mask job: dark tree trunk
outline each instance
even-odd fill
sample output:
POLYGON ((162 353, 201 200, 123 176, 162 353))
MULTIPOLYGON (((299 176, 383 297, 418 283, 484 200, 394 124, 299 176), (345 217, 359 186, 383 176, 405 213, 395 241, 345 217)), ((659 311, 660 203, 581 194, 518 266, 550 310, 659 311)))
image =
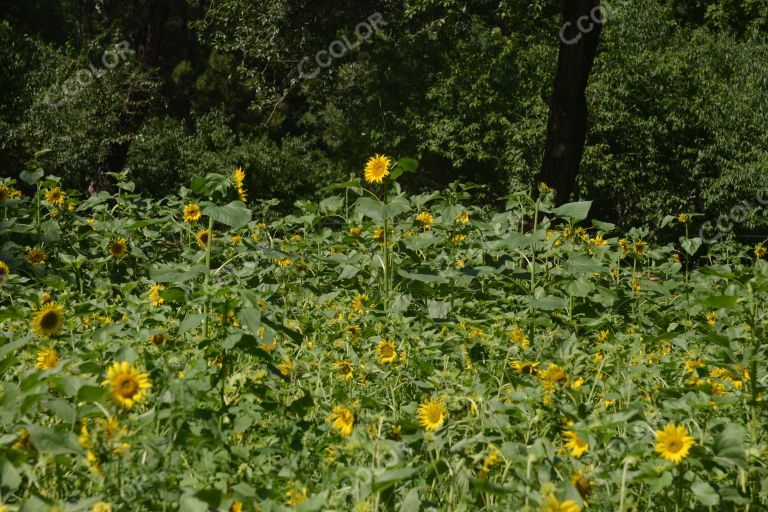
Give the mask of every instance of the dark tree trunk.
POLYGON ((147 114, 152 93, 144 78, 157 66, 159 60, 161 39, 169 13, 169 0, 152 0, 146 27, 136 40, 140 41, 137 56, 137 78, 130 84, 123 108, 118 118, 115 128, 116 136, 109 140, 105 141, 99 162, 89 185, 89 194, 95 194, 102 190, 109 190, 113 185, 107 172, 119 172, 124 168, 131 142, 141 126, 147 114))
POLYGON ((600 0, 561 0, 561 10, 563 14, 563 28, 560 34, 561 41, 548 122, 547 136, 542 168, 538 179, 556 190, 556 201, 558 205, 567 202, 574 189, 585 145, 588 113, 585 92, 597 49, 602 27, 602 16, 599 10, 600 0))

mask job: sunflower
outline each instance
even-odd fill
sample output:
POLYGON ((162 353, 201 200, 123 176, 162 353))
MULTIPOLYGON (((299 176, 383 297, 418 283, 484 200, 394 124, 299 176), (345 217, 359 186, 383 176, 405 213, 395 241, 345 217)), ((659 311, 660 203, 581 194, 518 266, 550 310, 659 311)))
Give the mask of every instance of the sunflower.
POLYGON ((160 294, 165 289, 164 285, 160 284, 155 284, 151 286, 148 298, 151 302, 152 300, 152 305, 156 307, 163 303, 164 300, 160 294))
POLYGON ((603 239, 602 235, 597 234, 594 238, 590 239, 590 244, 591 244, 598 247, 603 246, 607 246, 608 242, 603 239))
POLYGON ((350 227, 348 232, 351 237, 355 237, 356 238, 361 236, 362 230, 360 227, 356 226, 351 226, 353 227, 350 227))
POLYGON ((530 347, 530 342, 528 338, 525 334, 521 329, 514 329, 509 335, 510 341, 519 345, 524 349, 530 347))
POLYGON ((113 508, 111 504, 104 502, 96 502, 92 507, 92 512, 113 512, 113 508))
POLYGON ((389 168, 391 164, 391 160, 387 156, 375 154, 375 156, 370 158, 365 167, 364 172, 365 180, 369 183, 382 183, 384 178, 389 175, 389 168))
POLYGON ((274 260, 278 267, 282 268, 290 266, 293 262, 293 259, 289 258, 278 258, 274 260))
POLYGON ((332 428, 338 432, 342 437, 346 437, 350 436, 353 430, 355 420, 355 416, 352 410, 345 406, 340 405, 335 407, 334 407, 328 418, 328 421, 333 421, 332 428))
POLYGON ((202 249, 206 249, 209 243, 210 236, 210 232, 207 230, 202 230, 197 233, 196 238, 198 247, 202 249))
POLYGON ((565 500, 561 502, 555 496, 548 496, 542 504, 542 512, 581 512, 581 508, 574 500, 565 500))
POLYGON ((10 196, 10 189, 4 185, 0 183, 0 203, 1 203, 7 200, 10 196))
POLYGON ((184 222, 190 223, 194 223, 200 220, 202 215, 200 207, 195 203, 190 203, 185 206, 183 210, 184 222))
POLYGON ((478 472, 478 480, 485 480, 488 476, 493 466, 499 462, 503 460, 501 456, 501 452, 497 449, 491 446, 489 452, 484 460, 483 464, 481 468, 478 472))
POLYGON ((663 430, 656 431, 657 443, 655 449, 662 457, 675 463, 680 463, 688 454, 691 447, 695 444, 695 440, 689 435, 687 428, 682 425, 667 424, 663 430))
POLYGON ((230 507, 230 512, 243 512, 243 503, 239 501, 234 501, 230 507))
POLYGON ((116 404, 126 409, 130 409, 136 404, 145 398, 147 394, 146 389, 151 388, 151 384, 146 373, 141 373, 129 363, 125 362, 115 362, 107 371, 107 379, 101 383, 105 386, 110 385, 112 397, 116 404))
POLYGON ((41 265, 45 263, 47 259, 46 253, 42 247, 36 246, 28 251, 26 257, 28 262, 32 265, 41 265))
POLYGON ((434 218, 432 214, 428 212, 420 212, 416 217, 416 221, 420 223, 426 229, 428 229, 434 221, 434 218))
POLYGON ((636 242, 633 247, 634 251, 639 255, 642 255, 647 251, 648 247, 648 243, 642 240, 636 242))
POLYGON ((341 361, 333 363, 336 370, 339 378, 345 381, 348 381, 352 379, 354 374, 354 367, 352 363, 348 361, 341 361))
POLYGON ((51 348, 49 349, 42 349, 37 352, 37 361, 35 365, 35 368, 46 370, 54 369, 60 360, 57 353, 56 353, 55 349, 51 348))
POLYGON ((538 367, 540 363, 536 362, 515 360, 511 364, 518 374, 525 375, 530 375, 537 376, 539 371, 538 367))
POLYGON ((10 274, 10 269, 6 263, 4 261, 0 260, 0 283, 4 282, 8 277, 10 274))
POLYGON ((563 432, 563 436, 566 440, 565 447, 571 454, 573 456, 578 458, 586 452, 587 452, 589 448, 589 444, 585 441, 580 438, 575 432, 569 431, 563 432))
POLYGON ((120 237, 110 241, 107 248, 109 252, 111 257, 117 259, 121 259, 127 255, 127 242, 125 238, 120 237))
POLYGON ((54 187, 46 192, 45 197, 46 201, 51 204, 57 206, 63 205, 66 200, 67 196, 59 187, 54 187))
POLYGON ((456 217, 455 222, 458 224, 467 224, 469 221, 469 213, 465 211, 461 211, 456 217))
POLYGON ((765 257, 768 250, 762 243, 758 243, 755 247, 754 249, 754 253, 757 258, 761 258, 765 257))
POLYGON ((384 364, 388 364, 394 362, 397 358, 397 353, 394 345, 390 340, 382 339, 376 349, 376 352, 380 363, 384 364))
POLYGON ((585 499, 591 494, 594 483, 583 471, 579 470, 578 472, 573 474, 570 478, 570 480, 573 485, 577 490, 583 499, 585 499))
POLYGON ((247 194, 244 187, 245 174, 241 167, 234 170, 232 176, 232 180, 235 185, 239 200, 244 203, 247 201, 247 194))
POLYGON ((711 326, 715 326, 715 325, 717 321, 718 314, 714 311, 712 311, 706 314, 707 323, 711 326))
POLYGON ((358 294, 354 299, 352 304, 352 308, 353 312, 358 313, 362 313, 365 307, 365 303, 369 300, 369 296, 366 294, 358 294))
POLYGON ((426 430, 433 431, 439 429, 447 416, 447 410, 443 402, 437 399, 431 399, 423 403, 418 408, 418 417, 420 425, 424 427, 426 430))
POLYGON ((63 308, 58 304, 54 302, 48 304, 38 312, 32 321, 32 330, 42 337, 49 337, 58 333, 63 328, 63 308))
POLYGON ((160 346, 164 344, 166 340, 166 336, 165 333, 156 333, 150 336, 149 341, 152 345, 156 346, 160 346))
POLYGON ((678 222, 680 223, 684 223, 688 222, 689 218, 689 215, 685 213, 680 213, 677 218, 678 222))

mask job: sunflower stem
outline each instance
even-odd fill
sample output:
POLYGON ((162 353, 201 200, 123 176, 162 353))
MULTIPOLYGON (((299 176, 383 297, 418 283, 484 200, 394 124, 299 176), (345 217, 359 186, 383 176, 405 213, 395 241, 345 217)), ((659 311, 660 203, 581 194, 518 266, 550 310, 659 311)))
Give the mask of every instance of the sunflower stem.
POLYGON ((205 260, 206 264, 206 271, 204 279, 204 287, 206 295, 204 305, 204 314, 203 323, 204 339, 207 339, 209 334, 209 321, 210 299, 208 296, 208 287, 211 276, 211 253, 212 237, 213 219, 209 218, 205 260))

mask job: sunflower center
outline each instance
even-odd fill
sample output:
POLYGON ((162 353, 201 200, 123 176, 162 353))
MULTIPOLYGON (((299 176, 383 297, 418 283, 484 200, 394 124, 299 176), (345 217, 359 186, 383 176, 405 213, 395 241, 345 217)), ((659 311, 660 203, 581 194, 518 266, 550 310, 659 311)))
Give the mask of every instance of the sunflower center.
POLYGON ((438 423, 441 419, 442 415, 440 410, 436 407, 430 407, 427 411, 427 412, 426 416, 430 423, 438 423))
POLYGON ((677 439, 673 439, 668 441, 667 447, 670 452, 676 452, 680 451, 682 447, 682 443, 681 440, 677 439))
POLYGON ((392 357, 394 352, 391 346, 383 346, 381 350, 382 357, 387 358, 392 357))
POLYGON ((136 393, 138 389, 138 383, 133 377, 129 376, 122 376, 118 378, 116 387, 120 395, 125 398, 129 398, 133 397, 136 393))
POLYGON ((59 320, 58 314, 51 311, 44 314, 40 320, 40 325, 42 329, 49 330, 54 329, 57 327, 59 320))

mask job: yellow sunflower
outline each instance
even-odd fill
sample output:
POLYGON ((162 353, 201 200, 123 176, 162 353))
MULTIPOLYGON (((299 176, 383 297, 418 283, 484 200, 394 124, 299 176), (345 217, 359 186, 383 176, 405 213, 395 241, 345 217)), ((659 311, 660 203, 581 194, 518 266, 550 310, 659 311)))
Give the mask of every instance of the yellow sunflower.
POLYGON ((689 215, 685 213, 680 213, 677 218, 678 222, 680 223, 684 223, 688 222, 689 218, 689 215))
POLYGON ((57 334, 63 328, 63 308, 55 302, 51 302, 41 309, 32 320, 32 330, 42 337, 49 337, 57 334))
POLYGON ((0 260, 0 283, 4 282, 8 277, 10 274, 10 269, 9 267, 4 261, 0 260))
POLYGON ((358 294, 354 299, 352 304, 352 308, 353 312, 358 313, 362 313, 365 307, 365 303, 369 300, 369 296, 366 294, 358 294))
POLYGON ((26 257, 28 262, 32 265, 41 265, 45 263, 47 259, 46 253, 42 247, 36 246, 28 251, 26 257))
POLYGON ((202 230, 197 233, 196 238, 198 247, 205 250, 209 242, 210 234, 208 230, 202 230))
POLYGON ((758 243, 755 247, 754 249, 754 253, 757 258, 761 258, 765 257, 768 252, 768 250, 762 243, 758 243))
POLYGON ((107 248, 109 253, 112 258, 119 259, 124 258, 127 254, 127 242, 125 238, 120 237, 110 241, 107 248))
POLYGON ((585 499, 591 494, 594 483, 583 471, 579 470, 578 472, 573 474, 570 478, 571 482, 577 490, 583 499, 585 499))
POLYGON ((569 451, 571 455, 578 458, 586 452, 587 452, 589 448, 589 444, 578 436, 575 432, 569 431, 563 432, 563 437, 566 439, 565 448, 569 451))
POLYGON ((637 242, 636 242, 633 247, 634 251, 639 255, 643 255, 647 251, 649 246, 647 242, 641 240, 637 242))
POLYGON ((389 175, 389 169, 392 161, 386 156, 376 154, 375 156, 370 158, 365 167, 364 172, 365 180, 369 183, 382 183, 384 178, 389 175))
POLYGON ((113 508, 111 504, 104 502, 96 502, 92 507, 92 512, 113 512, 113 508))
POLYGON ((146 373, 141 373, 129 363, 125 362, 115 362, 107 371, 107 379, 101 383, 105 386, 110 385, 112 397, 116 404, 126 409, 130 409, 136 404, 144 399, 147 395, 146 390, 152 386, 146 373))
POLYGON ((655 449, 662 457, 675 463, 680 463, 688 454, 691 447, 695 444, 695 440, 689 435, 687 428, 682 425, 667 424, 662 430, 656 431, 657 443, 655 449))
POLYGON ((530 375, 534 376, 538 375, 539 369, 538 371, 539 362, 523 361, 518 360, 514 360, 511 364, 518 374, 525 375, 530 375))
POLYGON ((151 286, 148 298, 152 303, 152 305, 156 307, 165 302, 160 293, 165 290, 165 286, 161 284, 155 284, 151 286))
POLYGON ((447 416, 447 410, 443 402, 437 399, 431 399, 421 404, 418 408, 418 417, 420 425, 427 430, 432 431, 436 430, 441 427, 447 416))
POLYGON ((351 237, 360 237, 362 232, 361 228, 357 226, 354 226, 350 227, 348 232, 351 237))
POLYGON ((234 170, 232 176, 232 180, 235 185, 239 200, 245 203, 247 200, 247 194, 244 185, 245 178, 246 176, 242 168, 238 168, 234 170))
POLYGON ((60 360, 56 351, 52 348, 48 349, 42 349, 37 352, 37 361, 35 365, 35 368, 46 370, 53 369, 57 365, 60 360))
POLYGON ((416 221, 420 223, 426 229, 428 229, 434 221, 434 218, 432 214, 428 212, 420 212, 416 217, 416 221))
POLYGON ((200 220, 202 215, 200 207, 195 203, 190 203, 185 206, 183 210, 184 222, 190 223, 194 223, 200 220))
POLYGON ((243 503, 239 501, 234 501, 230 507, 230 512, 243 512, 243 503))
POLYGON ((4 185, 0 183, 0 203, 1 203, 7 200, 10 196, 10 189, 4 185))
POLYGON ((354 374, 354 367, 352 363, 348 361, 339 361, 334 363, 334 367, 336 368, 339 378, 345 381, 348 381, 352 379, 354 374))
POLYGON ((574 500, 565 500, 561 502, 555 496, 548 496, 542 504, 542 512, 581 512, 581 508, 574 500))
POLYGON ((461 211, 456 217, 455 222, 458 224, 467 224, 469 221, 469 213, 465 211, 461 211))
POLYGON ((715 326, 718 317, 717 312, 713 311, 712 311, 706 314, 707 323, 711 326, 715 326))
POLYGON ((45 197, 46 201, 51 204, 57 206, 63 205, 66 200, 67 196, 59 187, 54 187, 46 192, 45 197))
POLYGON ((379 344, 376 350, 377 355, 380 363, 384 364, 388 364, 394 362, 397 358, 397 354, 395 346, 390 340, 382 339, 379 344))
POLYGON ((335 407, 334 407, 328 418, 328 421, 333 421, 332 428, 338 432, 342 437, 346 437, 350 436, 353 430, 355 420, 355 416, 352 410, 345 406, 340 405, 335 407))

